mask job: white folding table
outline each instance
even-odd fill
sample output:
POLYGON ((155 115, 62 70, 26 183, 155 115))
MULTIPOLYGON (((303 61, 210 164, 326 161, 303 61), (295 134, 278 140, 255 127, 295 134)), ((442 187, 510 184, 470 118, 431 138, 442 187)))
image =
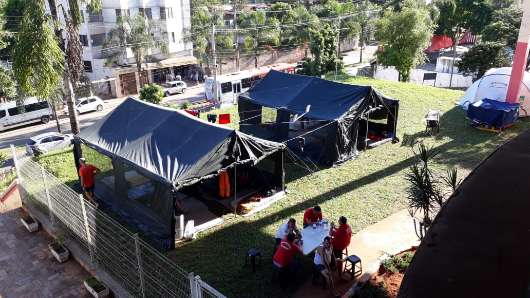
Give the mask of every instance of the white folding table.
POLYGON ((315 228, 313 226, 309 226, 303 229, 301 232, 303 243, 302 247, 303 249, 303 255, 307 255, 314 251, 317 247, 321 245, 325 237, 330 235, 329 234, 330 229, 329 224, 327 227, 323 225, 320 225, 315 228))

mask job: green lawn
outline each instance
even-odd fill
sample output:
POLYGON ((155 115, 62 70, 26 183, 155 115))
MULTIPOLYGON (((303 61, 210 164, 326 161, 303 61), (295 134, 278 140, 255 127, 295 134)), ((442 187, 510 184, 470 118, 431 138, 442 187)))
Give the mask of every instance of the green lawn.
MULTIPOLYGON (((226 216, 224 224, 200 234, 197 240, 183 244, 170 254, 182 267, 197 274, 214 287, 229 297, 271 297, 280 295, 278 287, 270 283, 271 271, 270 261, 274 234, 278 226, 290 217, 294 217, 301 223, 303 209, 316 204, 321 204, 325 217, 335 220, 341 215, 346 216, 353 230, 357 231, 384 218, 406 206, 404 173, 413 161, 410 147, 405 144, 412 140, 422 140, 439 150, 435 168, 442 170, 448 167, 457 166, 461 175, 467 175, 472 168, 499 145, 530 126, 529 122, 522 121, 508 131, 498 134, 488 133, 471 128, 463 113, 455 104, 462 92, 411 84, 367 79, 341 77, 348 83, 373 86, 386 95, 400 100, 398 135, 402 142, 395 144, 389 143, 362 153, 357 159, 348 162, 339 167, 326 169, 312 174, 302 175, 298 168, 287 167, 288 196, 268 209, 249 218, 226 216), (444 111, 441 121, 441 132, 435 137, 428 137, 423 132, 425 127, 423 117, 430 108, 444 111), (263 266, 253 275, 248 267, 243 269, 245 251, 251 247, 258 247, 263 255, 263 266)), ((71 182, 75 172, 69 168, 73 163, 71 156, 60 155, 40 157, 40 162, 66 182, 71 182)), ((232 114, 233 127, 237 127, 237 108, 214 112, 227 112, 232 114)))

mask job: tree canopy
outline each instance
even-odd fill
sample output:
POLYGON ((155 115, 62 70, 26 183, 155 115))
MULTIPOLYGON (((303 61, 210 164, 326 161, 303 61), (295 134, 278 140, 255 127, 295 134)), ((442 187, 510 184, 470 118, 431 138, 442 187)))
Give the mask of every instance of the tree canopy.
POLYGON ((395 67, 399 73, 399 80, 408 82, 411 69, 424 61, 424 55, 423 51, 428 45, 432 36, 433 30, 433 24, 430 18, 429 12, 426 8, 412 7, 404 7, 399 11, 387 10, 382 18, 377 22, 376 37, 379 41, 382 48, 377 54, 377 59, 382 65, 395 67))
POLYGON ((500 43, 484 43, 475 46, 463 55, 460 62, 457 65, 460 71, 461 71, 466 75, 472 75, 475 79, 479 79, 484 75, 486 71, 492 68, 506 67, 511 65, 511 60, 506 52, 504 44, 500 43))
POLYGON ((511 7, 499 9, 493 12, 491 23, 484 27, 482 31, 482 40, 486 42, 501 42, 514 49, 517 40, 522 17, 522 11, 515 7, 511 6, 511 7))
POLYGON ((490 22, 493 9, 489 4, 487 0, 477 0, 473 1, 465 0, 436 0, 434 3, 438 9, 439 15, 435 33, 447 35, 455 41, 466 30, 470 30, 475 33, 479 33, 490 22))
POLYGON ((310 40, 311 38, 310 47, 313 58, 304 60, 301 72, 306 75, 319 76, 334 71, 340 71, 343 67, 343 63, 337 54, 337 37, 338 33, 337 29, 329 24, 324 23, 318 28, 310 29, 310 40))
POLYGON ((152 84, 146 84, 140 91, 140 97, 139 95, 140 100, 146 101, 151 103, 158 104, 163 100, 164 95, 164 91, 162 87, 156 84, 150 83, 152 84))
POLYGON ((13 50, 13 70, 15 78, 23 92, 29 95, 47 99, 57 88, 60 81, 61 81, 64 68, 64 56, 50 24, 51 24, 50 18, 45 12, 44 0, 36 0, 37 4, 25 7, 22 19, 19 25, 19 30, 13 50))

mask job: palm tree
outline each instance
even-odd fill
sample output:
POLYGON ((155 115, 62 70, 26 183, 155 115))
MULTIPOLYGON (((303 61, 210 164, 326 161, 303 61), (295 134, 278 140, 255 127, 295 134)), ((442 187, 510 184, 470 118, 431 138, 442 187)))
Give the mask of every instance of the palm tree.
MULTIPOLYGON (((142 64, 147 61, 148 56, 156 49, 160 49, 161 53, 167 53, 167 44, 163 38, 156 33, 161 31, 153 23, 149 23, 142 15, 137 15, 132 17, 126 16, 119 18, 116 27, 110 30, 103 45, 103 50, 107 56, 107 64, 114 65, 126 61, 127 57, 127 49, 131 50, 133 54, 137 70, 142 82, 147 83, 146 79, 142 80, 142 64)), ((163 35, 168 33, 160 33, 163 35)))

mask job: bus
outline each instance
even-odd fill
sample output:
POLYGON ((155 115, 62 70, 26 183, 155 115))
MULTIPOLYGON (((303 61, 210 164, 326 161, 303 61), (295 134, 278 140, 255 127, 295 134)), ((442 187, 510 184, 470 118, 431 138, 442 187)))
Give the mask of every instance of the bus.
MULTIPOLYGON (((265 66, 251 70, 247 70, 229 74, 221 75, 217 77, 217 88, 218 94, 217 98, 222 107, 225 106, 229 106, 237 103, 237 99, 240 94, 245 92, 257 82, 267 75, 268 72, 272 69, 283 72, 290 73, 294 73, 298 64, 282 63, 266 66, 265 66)), ((214 77, 207 77, 204 84, 205 93, 207 100, 215 100, 214 91, 214 77)))
POLYGON ((0 104, 0 131, 1 131, 31 123, 40 122, 46 124, 52 119, 52 110, 47 101, 40 101, 35 97, 25 99, 23 105, 17 105, 17 101, 12 101, 0 104))

